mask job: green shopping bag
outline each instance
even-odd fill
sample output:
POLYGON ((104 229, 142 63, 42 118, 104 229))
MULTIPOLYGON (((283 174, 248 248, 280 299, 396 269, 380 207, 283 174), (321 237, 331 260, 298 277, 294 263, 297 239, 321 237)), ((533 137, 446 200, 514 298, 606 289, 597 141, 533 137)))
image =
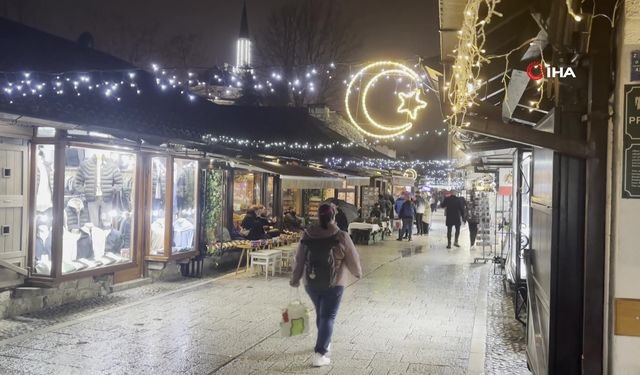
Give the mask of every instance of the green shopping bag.
POLYGON ((289 303, 282 311, 280 326, 280 332, 283 337, 290 337, 308 333, 309 327, 309 310, 300 299, 299 289, 297 292, 297 298, 293 301, 290 294, 289 303))

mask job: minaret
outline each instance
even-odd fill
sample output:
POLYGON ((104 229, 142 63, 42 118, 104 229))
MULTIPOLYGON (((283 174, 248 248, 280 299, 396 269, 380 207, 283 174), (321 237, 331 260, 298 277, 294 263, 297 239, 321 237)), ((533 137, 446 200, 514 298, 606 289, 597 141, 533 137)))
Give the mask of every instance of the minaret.
POLYGON ((240 70, 241 69, 250 69, 252 64, 251 57, 251 40, 250 40, 246 5, 246 1, 243 6, 240 29, 239 37, 237 41, 237 49, 236 68, 240 70))

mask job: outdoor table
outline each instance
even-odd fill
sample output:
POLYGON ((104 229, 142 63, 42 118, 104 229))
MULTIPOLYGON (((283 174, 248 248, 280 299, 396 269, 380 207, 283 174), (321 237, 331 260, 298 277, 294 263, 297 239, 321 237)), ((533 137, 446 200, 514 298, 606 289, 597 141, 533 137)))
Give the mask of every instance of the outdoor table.
POLYGON ((269 268, 271 264, 272 270, 272 276, 275 276, 276 266, 278 267, 278 273, 281 273, 281 265, 280 263, 282 255, 282 250, 258 250, 250 254, 251 262, 251 273, 253 274, 254 270, 254 266, 258 265, 265 266, 265 280, 268 280, 269 268))
POLYGON ((353 236, 355 243, 361 243, 368 244, 375 241, 375 235, 381 231, 381 227, 377 224, 367 223, 358 223, 354 222, 349 224, 348 230, 349 234, 353 236))

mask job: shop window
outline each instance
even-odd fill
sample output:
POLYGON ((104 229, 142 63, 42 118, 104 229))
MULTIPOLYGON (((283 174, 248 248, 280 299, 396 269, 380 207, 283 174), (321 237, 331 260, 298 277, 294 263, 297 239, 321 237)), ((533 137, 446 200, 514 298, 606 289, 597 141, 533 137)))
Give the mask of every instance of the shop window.
POLYGON ((173 184, 173 215, 172 254, 190 251, 195 249, 196 235, 197 209, 197 161, 181 159, 174 159, 173 184))
POLYGON ((51 275, 52 226, 53 192, 55 167, 54 160, 55 145, 38 145, 36 148, 35 193, 34 237, 34 272, 39 275, 51 275))
POLYGON ((321 205, 323 198, 323 189, 304 189, 303 192, 304 211, 304 215, 307 220, 313 221, 317 220, 317 215, 320 204, 321 205))
POLYGON ((167 159, 164 157, 153 157, 151 161, 151 189, 150 193, 151 197, 150 224, 150 237, 149 253, 152 255, 164 255, 165 243, 165 235, 166 185, 167 181, 166 170, 166 165, 167 159))
POLYGON ((132 259, 133 243, 136 154, 89 148, 66 147, 65 154, 64 211, 63 236, 62 267, 63 274, 93 269, 128 262, 132 259))
POLYGON ((302 205, 301 198, 301 191, 298 189, 284 189, 282 193, 282 205, 284 211, 294 210, 298 215, 303 215, 302 205))
POLYGON ((206 174, 205 187, 205 192, 206 200, 204 204, 203 215, 205 221, 204 226, 206 241, 209 252, 214 252, 216 248, 216 244, 221 242, 230 241, 231 238, 228 229, 223 226, 224 177, 223 170, 208 170, 206 174))
POLYGON ((328 188, 330 189, 324 189, 323 192, 323 200, 326 200, 335 198, 335 189, 334 189, 328 188))
POLYGON ((239 227, 242 217, 246 212, 248 208, 254 204, 254 174, 250 172, 235 171, 233 189, 233 221, 235 226, 239 227))
POLYGON ((274 177, 272 176, 268 176, 267 178, 266 195, 266 200, 265 204, 266 210, 268 214, 273 215, 274 211, 273 202, 274 204, 274 177))
POLYGON ((262 192, 261 187, 262 189, 261 182, 261 174, 254 174, 254 179, 253 177, 254 185, 254 194, 253 192, 254 200, 255 204, 261 205, 263 204, 262 199, 262 192))

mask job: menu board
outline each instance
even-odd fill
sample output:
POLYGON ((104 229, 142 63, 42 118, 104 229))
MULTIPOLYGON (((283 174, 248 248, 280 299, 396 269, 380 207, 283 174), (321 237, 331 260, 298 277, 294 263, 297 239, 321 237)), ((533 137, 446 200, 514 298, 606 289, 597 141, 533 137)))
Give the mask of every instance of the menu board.
POLYGON ((636 199, 640 198, 640 85, 625 85, 624 132, 624 148, 623 171, 623 182, 622 197, 636 199))
POLYGON ((374 204, 378 202, 379 188, 377 187, 370 187, 364 186, 366 187, 362 187, 362 196, 361 200, 362 216, 365 219, 369 217, 374 204))

